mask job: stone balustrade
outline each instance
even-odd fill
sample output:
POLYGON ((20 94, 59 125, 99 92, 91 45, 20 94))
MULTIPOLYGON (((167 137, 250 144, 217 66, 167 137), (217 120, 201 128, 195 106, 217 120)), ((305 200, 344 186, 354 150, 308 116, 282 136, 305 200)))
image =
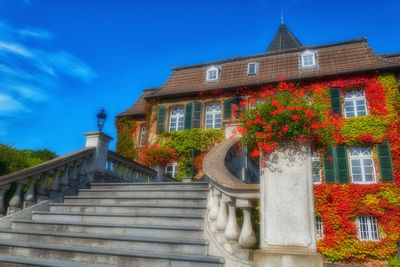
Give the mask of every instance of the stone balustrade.
POLYGON ((251 215, 260 198, 259 188, 259 184, 247 184, 233 176, 225 166, 225 158, 229 150, 238 141, 233 139, 227 139, 222 142, 212 149, 206 156, 203 162, 203 169, 205 173, 209 178, 210 190, 207 203, 207 209, 205 221, 205 238, 210 241, 209 250, 212 255, 221 256, 225 258, 227 266, 252 266, 251 254, 251 250, 257 242, 251 219, 251 215), (239 228, 237 212, 239 208, 243 214, 243 219, 242 226, 239 228))
POLYGON ((92 166, 96 147, 86 147, 76 151, 43 163, 33 167, 2 176, 0 176, 0 216, 13 213, 23 208, 29 207, 38 202, 49 199, 56 201, 60 201, 64 195, 71 194, 71 190, 76 190, 91 181, 94 171, 92 166), (8 202, 5 196, 8 191, 13 193, 8 202), (26 189, 22 190, 25 185, 26 189), (26 192, 22 195, 22 191, 26 192))
POLYGON ((116 178, 123 182, 139 182, 148 183, 157 181, 157 172, 150 168, 131 160, 111 151, 108 151, 106 171, 106 174, 111 177, 116 178))

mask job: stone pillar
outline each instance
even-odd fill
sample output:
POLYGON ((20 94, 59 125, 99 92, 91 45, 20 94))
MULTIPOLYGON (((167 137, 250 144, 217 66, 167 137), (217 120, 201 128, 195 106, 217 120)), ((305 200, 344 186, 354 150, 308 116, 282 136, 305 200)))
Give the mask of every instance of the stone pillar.
POLYGON ((106 166, 108 149, 108 145, 109 143, 113 138, 101 132, 97 131, 95 132, 88 132, 83 134, 86 136, 86 143, 85 147, 96 147, 96 151, 93 158, 92 157, 92 162, 91 166, 93 171, 98 173, 105 174, 106 170, 106 166))
POLYGON ((164 167, 160 165, 155 165, 150 167, 155 170, 157 172, 156 181, 158 182, 162 182, 164 178, 165 167, 164 167))
POLYGON ((280 145, 278 149, 270 154, 263 158, 267 166, 261 169, 260 182, 260 211, 261 215, 260 228, 261 228, 260 245, 261 249, 255 252, 254 257, 254 266, 294 267, 323 267, 323 258, 317 251, 316 244, 314 202, 312 179, 311 158, 310 144, 301 144, 290 142, 280 145))

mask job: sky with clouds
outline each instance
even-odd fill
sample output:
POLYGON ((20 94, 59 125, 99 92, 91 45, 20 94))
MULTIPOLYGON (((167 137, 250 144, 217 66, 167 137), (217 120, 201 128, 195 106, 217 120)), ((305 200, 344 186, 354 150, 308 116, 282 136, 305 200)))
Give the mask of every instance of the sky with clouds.
MULTIPOLYGON (((248 1, 240 0, 169 1, 103 0, 0 0, 0 142, 20 148, 40 149, 46 147, 60 155, 81 148, 84 144, 83 132, 96 130, 96 112, 104 106, 109 116, 104 131, 115 138, 114 119, 117 114, 130 106, 140 94, 142 88, 159 86, 167 79, 173 66, 198 63, 242 55, 256 54, 264 51, 280 23, 280 16, 282 10, 285 22, 302 43, 308 45, 342 41, 366 35, 369 45, 378 53, 400 52, 399 22, 397 18, 400 2, 389 0, 383 5, 381 1, 329 0, 324 1, 310 0, 287 0, 279 1, 257 0, 248 1)), ((111 145, 112 150, 115 145, 115 140, 111 145)))

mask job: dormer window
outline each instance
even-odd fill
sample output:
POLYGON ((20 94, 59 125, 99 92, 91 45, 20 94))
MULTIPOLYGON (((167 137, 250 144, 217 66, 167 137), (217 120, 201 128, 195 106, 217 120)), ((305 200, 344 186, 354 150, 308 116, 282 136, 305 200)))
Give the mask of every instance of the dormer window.
POLYGON ((256 75, 258 72, 258 63, 256 62, 252 63, 249 63, 248 65, 248 69, 247 74, 250 75, 256 75))
POLYGON ((216 67, 211 67, 207 69, 206 76, 206 81, 215 81, 219 79, 219 69, 216 67))
POLYGON ((303 52, 300 57, 301 59, 301 67, 304 68, 308 68, 317 66, 316 61, 316 52, 308 50, 307 50, 303 52))

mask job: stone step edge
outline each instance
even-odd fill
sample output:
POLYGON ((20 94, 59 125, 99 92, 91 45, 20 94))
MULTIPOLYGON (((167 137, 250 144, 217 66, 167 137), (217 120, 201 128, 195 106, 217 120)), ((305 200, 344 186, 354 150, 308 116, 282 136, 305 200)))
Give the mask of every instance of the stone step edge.
POLYGON ((103 204, 83 203, 49 203, 49 206, 79 206, 100 207, 128 207, 149 208, 165 208, 186 209, 206 209, 206 206, 192 206, 194 205, 188 206, 180 206, 174 205, 148 204, 103 204))
POLYGON ((131 183, 127 182, 129 183, 90 183, 90 185, 97 185, 95 186, 102 185, 108 186, 113 185, 121 186, 128 185, 208 185, 208 182, 160 182, 142 183, 131 183))
POLYGON ((115 256, 122 256, 144 258, 163 259, 180 261, 199 262, 223 264, 223 259, 211 256, 189 256, 183 255, 169 254, 142 252, 133 252, 127 251, 99 249, 95 248, 76 247, 55 245, 50 245, 37 243, 17 242, 12 242, 0 240, 0 246, 19 247, 25 248, 44 249, 60 251, 64 251, 82 253, 95 254, 99 254, 115 256))
POLYGON ((112 188, 114 189, 79 189, 79 192, 209 192, 209 190, 208 188, 202 189, 116 189, 112 188))
POLYGON ((205 200, 208 198, 206 197, 142 197, 124 196, 65 196, 64 199, 131 199, 150 200, 158 199, 165 200, 205 200))
POLYGON ((205 217, 201 215, 187 214, 159 214, 137 213, 105 213, 83 212, 60 212, 40 211, 34 210, 31 214, 36 214, 41 215, 39 214, 55 215, 59 215, 80 216, 94 216, 115 217, 153 217, 174 218, 181 218, 198 219, 202 219, 205 217))
POLYGON ((10 221, 17 223, 43 224, 62 225, 80 226, 97 227, 121 228, 129 228, 150 229, 173 230, 196 231, 203 231, 202 227, 180 226, 168 225, 164 225, 130 224, 123 224, 101 223, 93 223, 71 222, 51 220, 27 220, 17 219, 13 219, 10 221))
POLYGON ((17 257, 8 256, 4 255, 0 255, 0 262, 7 263, 22 264, 35 266, 48 267, 107 267, 109 266, 101 265, 87 264, 76 262, 59 261, 53 260, 49 260, 41 258, 28 258, 19 256, 17 257))
POLYGON ((208 244, 205 240, 183 240, 173 239, 151 238, 145 237, 123 236, 98 235, 90 234, 86 234, 55 232, 32 231, 26 230, 20 230, 0 229, 0 233, 22 234, 44 236, 53 236, 74 238, 97 239, 109 240, 114 241, 125 241, 149 243, 177 244, 184 245, 190 245, 207 246, 208 244))

